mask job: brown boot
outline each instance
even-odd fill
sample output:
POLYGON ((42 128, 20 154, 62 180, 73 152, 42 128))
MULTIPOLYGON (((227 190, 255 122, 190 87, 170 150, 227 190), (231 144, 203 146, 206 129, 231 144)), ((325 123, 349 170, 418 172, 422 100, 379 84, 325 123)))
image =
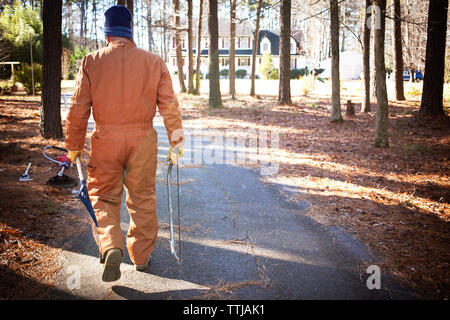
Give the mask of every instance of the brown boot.
POLYGON ((122 254, 121 250, 117 248, 113 248, 108 250, 105 255, 106 256, 104 265, 103 269, 102 280, 105 282, 110 282, 119 280, 121 276, 120 267, 121 262, 122 258, 122 254))

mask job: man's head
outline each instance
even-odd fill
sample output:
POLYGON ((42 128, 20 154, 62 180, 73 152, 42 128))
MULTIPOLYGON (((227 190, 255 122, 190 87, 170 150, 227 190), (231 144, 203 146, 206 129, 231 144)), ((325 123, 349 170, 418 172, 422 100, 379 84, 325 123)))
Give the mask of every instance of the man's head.
POLYGON ((107 38, 116 37, 120 37, 132 39, 133 37, 132 21, 132 17, 131 13, 127 7, 123 6, 116 5, 111 7, 105 12, 105 16, 104 33, 107 38))

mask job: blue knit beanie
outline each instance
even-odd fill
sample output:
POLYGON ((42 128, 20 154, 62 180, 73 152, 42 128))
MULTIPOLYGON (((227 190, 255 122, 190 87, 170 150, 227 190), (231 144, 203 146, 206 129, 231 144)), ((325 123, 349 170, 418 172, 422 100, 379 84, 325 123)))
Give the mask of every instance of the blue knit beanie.
POLYGON ((133 38, 132 20, 132 16, 130 11, 126 6, 116 5, 111 7, 104 13, 105 17, 104 32, 106 36, 112 36, 123 37, 131 39, 133 38))

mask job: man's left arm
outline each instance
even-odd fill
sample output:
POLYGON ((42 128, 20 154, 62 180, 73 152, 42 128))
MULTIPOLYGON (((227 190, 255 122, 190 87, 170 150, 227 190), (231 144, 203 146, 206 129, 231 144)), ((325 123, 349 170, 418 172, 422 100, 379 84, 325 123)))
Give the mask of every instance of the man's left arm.
POLYGON ((87 61, 87 57, 85 56, 82 61, 77 77, 76 85, 76 89, 73 95, 69 113, 68 115, 66 127, 66 148, 70 151, 81 151, 84 147, 88 121, 90 116, 92 101, 90 80, 87 71, 86 65, 87 61))

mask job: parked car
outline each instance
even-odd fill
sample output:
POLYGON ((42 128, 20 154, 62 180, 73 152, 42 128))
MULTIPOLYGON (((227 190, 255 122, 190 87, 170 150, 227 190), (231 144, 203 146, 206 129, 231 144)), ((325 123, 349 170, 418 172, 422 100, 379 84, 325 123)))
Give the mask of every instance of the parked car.
MULTIPOLYGON (((418 80, 423 80, 423 75, 421 71, 414 71, 415 73, 415 79, 418 80)), ((403 75, 403 79, 409 81, 410 79, 410 72, 411 71, 408 70, 404 71, 403 75)))

